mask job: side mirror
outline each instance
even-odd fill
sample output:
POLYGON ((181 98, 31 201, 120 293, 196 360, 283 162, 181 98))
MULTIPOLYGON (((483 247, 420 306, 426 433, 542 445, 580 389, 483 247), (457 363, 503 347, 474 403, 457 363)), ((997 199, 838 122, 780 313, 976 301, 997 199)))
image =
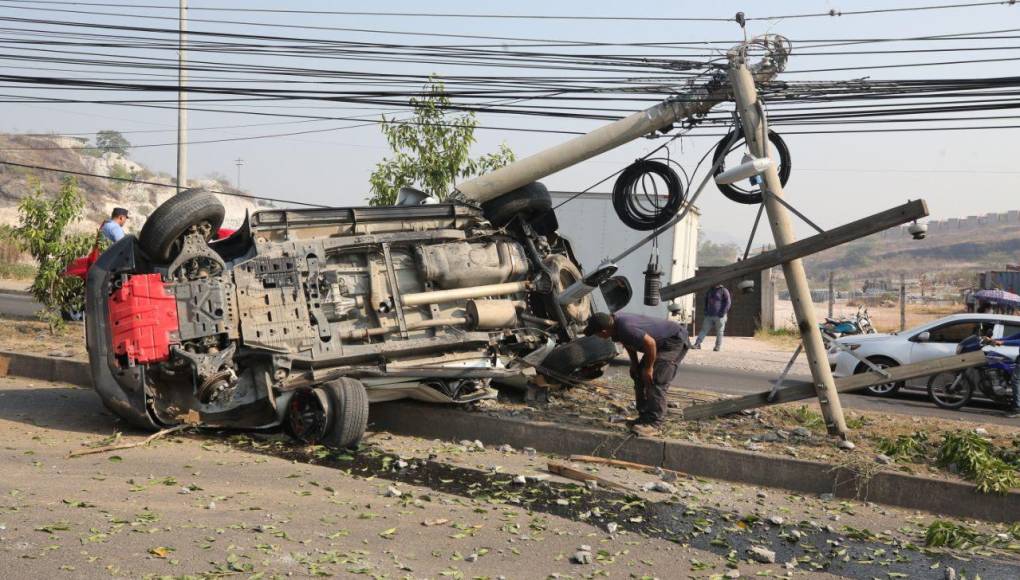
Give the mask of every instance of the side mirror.
POLYGON ((929 342, 931 337, 929 331, 925 331, 918 334, 915 338, 915 342, 929 342))
POLYGON ((614 313, 626 307, 632 298, 633 292, 628 279, 623 276, 614 276, 603 282, 599 286, 604 300, 610 312, 614 313))

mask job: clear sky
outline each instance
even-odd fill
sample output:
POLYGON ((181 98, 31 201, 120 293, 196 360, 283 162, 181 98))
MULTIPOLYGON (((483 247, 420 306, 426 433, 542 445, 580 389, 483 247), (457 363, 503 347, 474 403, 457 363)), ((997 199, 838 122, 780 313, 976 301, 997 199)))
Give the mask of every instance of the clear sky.
MULTIPOLYGON (((786 194, 799 209, 824 226, 834 226, 921 196, 928 201, 934 219, 1020 208, 1017 194, 1020 175, 1014 143, 1017 128, 992 131, 787 135, 795 167, 786 194)), ((961 41, 987 46, 1016 47, 988 52, 820 56, 797 56, 798 44, 815 39, 895 37, 1020 28, 1020 6, 992 6, 939 11, 750 22, 747 31, 752 35, 768 31, 790 37, 794 50, 784 79, 799 80, 930 78, 969 78, 1017 75, 1020 61, 796 74, 796 70, 980 58, 1020 58, 1020 39, 961 41)), ((368 174, 388 150, 376 125, 300 136, 191 146, 191 176, 217 172, 235 179, 235 159, 243 157, 242 186, 256 194, 335 205, 360 205, 368 194, 368 174)), ((243 14, 193 11, 192 16, 289 25, 620 42, 679 42, 741 39, 739 27, 731 22, 499 20, 331 15, 243 14)), ((190 0, 191 7, 248 7, 472 13, 638 16, 732 17, 739 9, 752 16, 940 4, 945 0, 732 2, 728 0, 653 2, 532 1, 504 2, 432 1, 427 3, 390 1, 377 2, 190 0)), ((11 132, 46 132, 92 134, 101 129, 120 129, 136 144, 172 143, 177 114, 170 110, 94 104, 4 104, 0 104, 0 130, 11 132)), ((554 190, 579 190, 627 164, 655 144, 641 140, 543 180, 554 190)), ((756 208, 733 204, 711 187, 700 200, 703 227, 715 237, 745 239, 756 208)), ((75 8, 115 14, 109 15, 36 12, 0 0, 0 16, 31 18, 55 18, 83 22, 173 27, 176 23, 141 19, 130 15, 176 16, 175 12, 132 8, 75 8)), ((348 41, 435 43, 472 42, 330 30, 285 29, 193 22, 190 29, 280 34, 348 41)), ((410 62, 373 63, 332 60, 315 62, 315 66, 369 72, 429 74, 516 74, 505 70, 410 62)), ((566 138, 550 134, 480 130, 475 152, 492 151, 503 140, 520 156, 530 155, 566 138)), ((600 121, 480 114, 481 124, 586 131, 599 127, 600 121)), ((348 126, 350 121, 318 121, 224 130, 192 130, 193 140, 348 126)), ((283 119, 195 111, 189 122, 193 129, 237 124, 287 122, 283 119)), ((131 156, 157 170, 174 173, 175 147, 136 148, 131 156)), ((352 110, 350 105, 290 101, 291 111, 379 117, 380 110, 352 110)), ((718 138, 685 138, 672 150, 689 168, 718 138)), ((310 66, 307 60, 241 55, 221 59, 257 65, 310 66)), ((27 63, 0 59, 0 74, 26 74, 27 63)), ((5 94, 67 96, 73 92, 14 89, 5 84, 5 94)), ((141 0, 124 4, 175 5, 167 0, 141 0)), ((5 29, 39 28, 26 23, 5 22, 5 29)), ((1003 120, 971 123, 1020 125, 1003 120)), ((806 235, 809 228, 798 224, 798 233, 806 235)), ((140 49, 132 55, 154 54, 140 49)), ((125 99, 138 95, 114 93, 125 99)))

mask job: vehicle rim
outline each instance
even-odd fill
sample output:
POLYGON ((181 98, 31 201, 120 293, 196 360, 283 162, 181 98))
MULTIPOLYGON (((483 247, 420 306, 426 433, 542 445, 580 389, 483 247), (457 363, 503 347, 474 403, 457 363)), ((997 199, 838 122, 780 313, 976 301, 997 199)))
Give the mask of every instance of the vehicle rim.
POLYGON ((287 420, 290 433, 299 440, 309 444, 313 444, 321 440, 328 426, 329 418, 327 405, 320 393, 310 389, 295 392, 288 404, 287 420))
MULTIPOLYGON (((890 383, 885 383, 868 387, 868 389, 873 393, 883 395, 887 394, 895 390, 896 386, 895 381, 890 383)), ((890 365, 883 363, 874 363, 877 368, 884 370, 890 368, 890 365)))
POLYGON ((965 381, 961 373, 948 373, 944 372, 936 375, 932 378, 932 384, 930 390, 932 398, 941 403, 948 406, 952 406, 959 405, 967 396, 965 381))

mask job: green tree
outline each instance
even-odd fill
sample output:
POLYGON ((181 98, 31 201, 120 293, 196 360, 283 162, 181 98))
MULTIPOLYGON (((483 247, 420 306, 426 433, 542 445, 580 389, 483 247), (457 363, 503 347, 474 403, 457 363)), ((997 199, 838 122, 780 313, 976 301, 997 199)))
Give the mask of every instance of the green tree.
POLYGON ((75 259, 85 255, 90 251, 97 239, 96 234, 68 232, 69 226, 81 219, 85 203, 79 192, 74 178, 66 177, 56 197, 48 196, 37 183, 31 193, 22 199, 18 206, 19 224, 10 230, 10 235, 22 250, 28 252, 39 265, 30 292, 43 307, 38 316, 48 323, 52 332, 63 326, 62 312, 84 310, 84 285, 81 279, 61 275, 67 266, 75 259))
POLYGON ((370 177, 371 193, 369 204, 377 206, 394 204, 399 188, 407 186, 416 187, 442 202, 452 192, 457 179, 474 176, 501 167, 514 160, 514 154, 505 143, 500 145, 499 150, 473 159, 469 156, 477 121, 473 112, 452 117, 445 114, 451 103, 442 82, 432 78, 426 86, 426 96, 409 100, 415 114, 410 121, 400 121, 383 116, 381 129, 395 156, 381 160, 370 177))
POLYGON ((701 239, 698 247, 697 266, 719 266, 728 265, 734 262, 741 250, 736 244, 730 243, 715 243, 706 239, 701 239))
POLYGON ((120 132, 112 130, 104 130, 98 132, 96 138, 96 147, 104 153, 114 152, 126 157, 131 144, 120 132))

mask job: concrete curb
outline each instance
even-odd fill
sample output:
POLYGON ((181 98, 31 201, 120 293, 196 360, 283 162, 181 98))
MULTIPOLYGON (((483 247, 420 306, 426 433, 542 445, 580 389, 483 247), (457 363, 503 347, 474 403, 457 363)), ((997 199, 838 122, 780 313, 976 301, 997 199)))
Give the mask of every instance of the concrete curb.
POLYGON ((92 388, 91 373, 87 362, 64 358, 36 355, 7 351, 0 351, 0 376, 10 375, 33 379, 67 383, 84 387, 92 388))
MULTIPOLYGON (((698 476, 807 493, 833 493, 838 497, 857 498, 898 507, 925 511, 957 517, 1011 523, 1020 520, 1020 491, 999 495, 977 493, 973 485, 910 475, 891 471, 880 471, 865 482, 850 470, 825 463, 673 440, 631 438, 609 431, 472 412, 449 407, 404 401, 372 405, 370 413, 372 427, 406 435, 453 440, 480 440, 487 444, 509 444, 517 448, 530 447, 542 452, 562 455, 583 454, 615 458, 674 470, 698 476)), ((88 363, 69 359, 0 351, 0 374, 92 387, 88 363)))
POLYGON ((5 294, 19 296, 32 296, 31 292, 27 290, 23 290, 11 289, 0 288, 0 295, 5 294))

